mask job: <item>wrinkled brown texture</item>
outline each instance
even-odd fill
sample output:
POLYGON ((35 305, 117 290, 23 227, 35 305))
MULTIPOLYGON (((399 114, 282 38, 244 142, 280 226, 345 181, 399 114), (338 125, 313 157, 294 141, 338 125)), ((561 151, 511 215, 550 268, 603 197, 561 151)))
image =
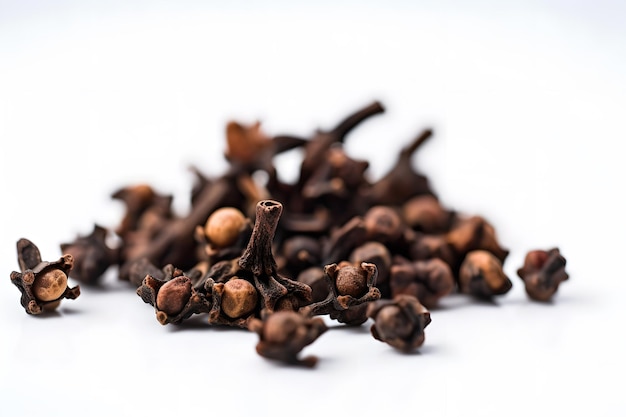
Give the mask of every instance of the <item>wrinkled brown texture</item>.
POLYGON ((399 295, 390 300, 379 300, 369 304, 367 311, 367 316, 373 319, 374 323, 371 328, 371 332, 374 338, 386 343, 399 350, 406 352, 410 352, 422 346, 425 340, 425 335, 424 330, 431 322, 430 312, 414 297, 409 295, 399 295))
POLYGON ((502 295, 508 292, 512 288, 512 283, 503 271, 501 261, 492 253, 485 250, 474 250, 467 254, 461 266, 459 276, 459 283, 461 292, 475 296, 479 298, 490 298, 496 295, 502 295))
POLYGON ((396 264, 391 267, 390 278, 391 295, 394 297, 401 294, 411 295, 415 297, 423 304, 429 308, 436 306, 439 300, 453 291, 455 287, 455 280, 452 272, 449 266, 443 261, 436 258, 428 260, 396 264))
MULTIPOLYGON (((306 285, 282 276, 277 273, 277 265, 272 252, 272 244, 275 232, 282 210, 282 204, 272 200, 262 200, 257 205, 255 225, 248 245, 238 262, 240 269, 251 273, 256 287, 262 297, 262 308, 270 312, 274 311, 278 301, 284 298, 288 299, 290 308, 297 309, 311 302, 311 289, 306 285)), ((288 307, 284 303, 282 307, 288 307)))
POLYGON ((305 314, 316 315, 323 315, 327 314, 332 318, 348 325, 360 325, 367 320, 365 313, 366 303, 379 299, 381 295, 380 290, 375 287, 377 272, 375 264, 362 263, 358 265, 353 265, 348 262, 343 262, 338 265, 334 264, 325 266, 325 275, 329 292, 327 298, 323 301, 311 304, 302 309, 305 314))
POLYGON ((317 357, 311 356, 300 359, 298 355, 302 349, 313 342, 326 331, 327 327, 321 318, 313 318, 291 311, 280 311, 268 315, 263 321, 256 319, 250 324, 250 329, 259 335, 259 341, 255 349, 261 356, 288 364, 309 367, 315 366, 318 361, 317 357))
POLYGON ((91 234, 86 236, 78 236, 72 243, 64 243, 60 245, 62 253, 71 255, 74 259, 74 266, 70 273, 70 277, 84 283, 92 285, 98 284, 104 273, 110 266, 118 262, 119 256, 119 250, 109 247, 106 242, 108 232, 106 228, 96 225, 91 234))
POLYGON ((155 309, 156 317, 159 323, 163 325, 171 323, 174 324, 179 324, 190 317, 195 314, 206 313, 210 311, 211 307, 210 302, 204 294, 192 288, 190 278, 184 275, 182 271, 169 265, 165 270, 165 276, 161 279, 148 275, 144 279, 141 286, 136 291, 145 303, 152 305, 155 309), (160 292, 165 289, 164 293, 160 292))
POLYGON ((524 282, 526 292, 531 299, 538 301, 550 301, 557 291, 560 283, 570 278, 565 270, 566 260, 560 253, 559 248, 553 248, 549 250, 534 250, 527 253, 523 266, 517 270, 517 274, 524 282))

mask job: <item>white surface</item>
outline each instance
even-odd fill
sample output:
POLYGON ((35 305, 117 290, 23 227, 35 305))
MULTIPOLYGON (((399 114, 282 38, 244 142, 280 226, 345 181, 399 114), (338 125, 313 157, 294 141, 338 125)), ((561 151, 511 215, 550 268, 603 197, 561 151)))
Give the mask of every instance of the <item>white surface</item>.
MULTIPOLYGON (((0 291, 0 411, 6 416, 207 415, 366 415, 481 416, 573 415, 624 416, 626 408, 621 382, 626 371, 623 300, 626 290, 623 261, 626 242, 623 145, 626 103, 625 8, 617 2, 473 2, 442 1, 412 6, 399 2, 306 6, 277 2, 263 8, 242 1, 218 8, 191 2, 172 4, 145 2, 0 2, 0 110, 2 219, 0 225, 0 269, 6 275, 0 291), (227 119, 262 120, 268 133, 309 133, 318 127, 330 127, 344 115, 376 98, 382 101, 388 112, 365 123, 350 136, 346 146, 352 155, 370 159, 373 179, 387 170, 399 148, 423 127, 432 126, 436 134, 414 160, 431 178, 444 203, 459 210, 487 216, 512 254, 504 265, 515 287, 493 307, 453 296, 434 312, 421 354, 402 355, 370 337, 368 328, 331 330, 303 352, 321 357, 317 370, 304 370, 274 365, 255 354, 256 335, 247 332, 208 329, 201 319, 181 328, 159 326, 150 307, 110 275, 102 292, 84 288, 79 300, 64 302, 58 316, 37 318, 25 315, 8 274, 17 267, 14 244, 22 236, 36 242, 47 260, 60 256, 58 244, 90 231, 94 222, 110 227, 119 221, 123 207, 108 198, 112 190, 144 180, 176 196, 175 208, 184 214, 192 178, 185 168, 192 163, 211 175, 223 172, 223 128, 227 119), (528 249, 559 246, 567 259, 570 276, 551 306, 529 302, 515 273, 528 249)), ((297 160, 282 159, 286 174, 293 175, 297 160)))

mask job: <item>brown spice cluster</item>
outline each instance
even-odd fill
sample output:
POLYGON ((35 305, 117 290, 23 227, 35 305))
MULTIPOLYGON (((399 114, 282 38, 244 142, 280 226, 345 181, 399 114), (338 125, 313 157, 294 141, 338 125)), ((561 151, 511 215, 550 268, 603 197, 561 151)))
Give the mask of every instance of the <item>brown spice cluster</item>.
MULTIPOLYGON (((401 351, 415 350, 425 342, 424 330, 431 320, 429 309, 435 309, 443 298, 455 292, 490 301, 507 293, 513 285, 502 268, 510 252, 499 243, 494 226, 481 216, 451 209, 442 202, 428 179, 413 163, 413 156, 434 133, 429 129, 422 131, 400 151, 395 165, 380 179, 372 181, 368 175, 369 162, 351 157, 343 145, 350 131, 385 109, 376 101, 351 114, 330 129, 318 129, 308 137, 265 134, 259 121, 248 126, 234 121, 227 123, 225 156, 230 168, 220 176, 211 177, 192 167, 196 180, 192 190, 190 211, 181 217, 172 211, 172 195, 162 194, 146 184, 126 186, 111 196, 125 205, 126 211, 118 226, 110 230, 96 225, 92 233, 60 246, 65 254, 57 263, 43 263, 33 245, 17 243, 21 272, 10 277, 22 292, 22 304, 32 315, 64 298, 76 298, 79 289, 66 287, 67 275, 86 284, 97 285, 108 267, 117 267, 119 280, 128 281, 144 302, 152 305, 160 324, 180 324, 195 314, 206 314, 209 325, 232 326, 252 330, 259 335, 258 353, 265 357, 297 365, 314 366, 315 358, 298 359, 299 352, 327 330, 321 315, 353 327, 373 320, 372 335, 401 351), (281 180, 274 164, 276 155, 299 147, 303 154, 297 180, 290 184, 281 180), (116 234, 119 245, 111 248, 106 239, 116 234), (266 182, 258 182, 255 173, 265 172, 266 182)), ((549 251, 531 251, 518 272, 531 299, 545 301, 553 297, 562 281, 566 280, 565 261, 556 248, 549 251)))

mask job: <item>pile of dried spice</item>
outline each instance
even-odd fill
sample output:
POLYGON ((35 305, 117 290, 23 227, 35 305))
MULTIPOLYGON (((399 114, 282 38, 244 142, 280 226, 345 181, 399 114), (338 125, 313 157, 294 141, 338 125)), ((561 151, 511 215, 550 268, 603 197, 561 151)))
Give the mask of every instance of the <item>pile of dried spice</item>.
MULTIPOLYGON (((402 149, 394 167, 377 182, 368 181, 368 162, 350 157, 342 144, 348 133, 365 120, 385 110, 377 101, 346 117, 331 131, 317 130, 310 138, 285 135, 271 137, 262 131, 259 123, 248 126, 231 121, 226 128, 228 170, 221 177, 209 178, 197 170, 188 215, 174 216, 171 195, 159 195, 151 186, 144 184, 124 187, 111 196, 125 204, 127 212, 114 231, 96 225, 92 233, 60 246, 64 255, 56 262, 44 262, 35 244, 23 238, 16 244, 21 272, 13 272, 10 279, 22 292, 21 304, 30 315, 56 308, 63 298, 75 299, 81 291, 67 286, 68 276, 87 285, 97 285, 107 269, 117 266, 119 279, 128 281, 143 301, 153 306, 160 324, 179 324, 196 314, 206 314, 209 325, 235 326, 258 333, 257 353, 265 357, 303 366, 314 366, 316 357, 299 358, 300 351, 328 330, 321 315, 353 327, 372 319, 372 336, 402 351, 414 351, 425 342, 424 330, 431 321, 429 310, 442 298, 456 291, 484 300, 507 293, 513 285, 502 269, 509 252, 499 244, 494 227, 484 218, 443 207, 426 176, 412 166, 412 156, 433 133, 427 129, 402 149), (280 180, 273 160, 278 154, 300 147, 304 151, 298 179, 290 184, 280 180), (116 247, 107 246, 107 235, 117 234, 120 244, 116 247), (260 184, 256 171, 264 172, 268 180, 260 184)), ((555 249, 530 251, 518 273, 531 300, 549 301, 566 278, 564 257, 555 249)))

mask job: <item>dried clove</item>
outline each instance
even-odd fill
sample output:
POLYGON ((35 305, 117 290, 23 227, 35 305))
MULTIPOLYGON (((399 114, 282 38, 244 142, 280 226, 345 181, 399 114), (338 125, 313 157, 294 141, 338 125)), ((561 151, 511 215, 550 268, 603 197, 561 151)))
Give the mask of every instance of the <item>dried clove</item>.
POLYGON ((391 295, 394 297, 401 294, 406 294, 414 296, 423 304, 429 308, 436 306, 439 300, 453 291, 455 287, 455 280, 452 272, 449 266, 442 259, 433 258, 433 259, 395 264, 391 267, 390 278, 391 295))
POLYGON ((348 258, 349 254, 361 243, 366 240, 367 233, 367 229, 363 220, 361 217, 353 217, 350 221, 346 222, 343 226, 330 232, 329 239, 323 244, 323 254, 324 264, 329 264, 336 263, 348 258))
POLYGON ((402 216, 406 224, 415 230, 430 234, 444 233, 450 229, 455 213, 445 209, 438 200, 438 199, 431 195, 419 195, 408 200, 402 206, 402 216))
POLYGON ((305 235, 296 235, 284 240, 282 244, 282 256, 284 260, 284 269, 294 274, 307 268, 320 264, 321 260, 321 246, 319 240, 305 235))
POLYGON ((491 252, 484 250, 474 250, 467 254, 461 266, 459 274, 459 284, 461 292, 472 295, 479 298, 489 299, 495 295, 501 295, 506 293, 512 288, 512 283, 505 274, 502 268, 502 262, 491 252))
POLYGON ((389 274, 392 262, 391 254, 387 247, 379 242, 371 241, 365 243, 358 247, 350 254, 349 261, 353 264, 359 265, 364 262, 376 265, 377 271, 376 286, 381 292, 381 297, 388 298, 390 294, 389 283, 389 274))
POLYGON ((256 288, 247 280, 235 276, 224 283, 221 282, 217 283, 212 279, 208 279, 205 284, 206 295, 211 297, 212 307, 209 313, 209 323, 216 325, 225 325, 246 328, 259 310, 258 302, 260 297, 256 288))
POLYGON ((262 298, 262 308, 270 312, 281 309, 291 309, 296 310, 311 302, 311 288, 304 284, 284 277, 277 273, 277 265, 272 252, 272 244, 277 225, 282 211, 282 204, 272 200, 264 200, 257 203, 255 224, 247 247, 238 262, 240 269, 251 274, 254 284, 262 298))
POLYGON ((271 359, 281 361, 287 364, 309 367, 314 367, 318 361, 318 357, 310 356, 300 359, 298 355, 302 349, 313 342, 326 331, 327 327, 324 323, 323 319, 308 317, 293 311, 280 311, 268 315, 264 320, 254 319, 248 328, 259 335, 259 341, 256 348, 259 355, 271 359))
POLYGON ((565 272, 566 260, 560 253, 559 248, 554 248, 547 250, 537 250, 529 251, 526 255, 523 266, 517 270, 517 274, 524 282, 527 295, 532 299, 538 301, 549 301, 557 291, 561 282, 569 279, 569 275, 565 272))
POLYGON ((386 175, 371 186, 367 193, 369 201, 374 205, 400 205, 410 198, 419 195, 429 194, 434 195, 427 177, 419 173, 413 168, 411 159, 416 150, 429 138, 432 136, 432 130, 425 130, 412 141, 409 145, 402 149, 395 165, 386 175))
POLYGON ((310 267, 300 272, 297 277, 298 281, 309 286, 312 291, 312 303, 317 303, 323 301, 328 297, 329 291, 325 274, 324 269, 320 267, 310 267))
POLYGON ((472 216, 470 217, 457 217, 455 223, 447 234, 446 239, 449 244, 461 258, 471 251, 476 250, 485 250, 490 252, 503 263, 508 255, 509 251, 501 246, 497 240, 494 227, 483 218, 479 216, 472 216))
POLYGON ((366 230, 366 235, 368 240, 375 240, 384 243, 395 243, 401 238, 406 227, 397 211, 391 207, 387 206, 372 206, 364 216, 364 226, 366 230))
POLYGON ((119 250, 111 248, 106 244, 106 239, 108 231, 103 227, 95 225, 91 234, 86 236, 78 236, 72 243, 64 243, 60 245, 62 253, 72 255, 74 262, 74 266, 70 273, 70 277, 88 285, 93 285, 97 284, 106 270, 112 265, 118 262, 119 256, 119 250))
POLYGON ((363 262, 358 266, 345 261, 338 264, 327 265, 324 270, 329 293, 326 299, 320 302, 311 304, 302 309, 305 314, 316 315, 323 315, 327 314, 341 323, 357 326, 367 321, 366 313, 367 303, 379 299, 381 295, 380 290, 375 287, 377 272, 376 265, 363 262))
POLYGON ((191 279, 183 274, 181 270, 170 265, 164 268, 165 276, 161 279, 148 275, 144 279, 142 284, 136 291, 145 303, 152 305, 155 309, 156 317, 159 323, 163 325, 171 323, 174 324, 179 324, 193 315, 203 313, 208 313, 211 309, 211 305, 209 301, 203 293, 197 291, 193 288, 191 279))
POLYGON ((40 252, 36 245, 28 239, 22 238, 17 243, 18 262, 21 272, 12 271, 10 275, 11 281, 20 291, 22 295, 20 301, 27 314, 35 315, 40 314, 44 311, 54 310, 59 306, 62 299, 76 299, 80 294, 79 285, 72 288, 68 287, 68 275, 73 266, 74 262, 72 255, 66 254, 56 261, 52 262, 42 261, 40 252))
POLYGON ((413 240, 410 244, 409 251, 410 259, 414 261, 425 260, 436 258, 440 259, 447 263, 453 271, 453 272, 458 270, 459 263, 459 256, 448 242, 445 235, 429 235, 417 232, 414 236, 413 240))
POLYGON ((423 345, 425 338, 424 330, 431 322, 430 312, 412 295, 396 295, 392 300, 387 299, 383 300, 379 300, 369 304, 367 311, 367 316, 373 319, 374 323, 371 328, 371 332, 374 338, 390 345, 395 348, 405 352, 410 352, 418 348, 423 345))

